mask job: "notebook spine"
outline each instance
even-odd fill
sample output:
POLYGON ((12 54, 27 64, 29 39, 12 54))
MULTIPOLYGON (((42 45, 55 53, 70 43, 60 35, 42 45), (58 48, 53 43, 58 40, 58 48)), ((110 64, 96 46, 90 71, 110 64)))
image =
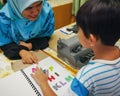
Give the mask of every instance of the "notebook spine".
POLYGON ((35 86, 26 74, 23 70, 22 68, 21 71, 24 76, 28 82, 29 83, 36 94, 38 96, 42 96, 35 86))

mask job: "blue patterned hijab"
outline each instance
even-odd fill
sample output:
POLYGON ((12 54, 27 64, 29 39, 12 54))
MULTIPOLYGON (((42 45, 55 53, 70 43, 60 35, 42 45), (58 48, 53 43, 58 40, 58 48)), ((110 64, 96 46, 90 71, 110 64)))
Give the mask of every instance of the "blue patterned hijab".
POLYGON ((0 46, 7 44, 12 42, 19 43, 19 41, 26 41, 32 38, 43 37, 47 36, 51 36, 54 30, 54 15, 50 5, 44 0, 8 0, 6 5, 0 10, 0 46), (22 11, 32 4, 38 1, 43 1, 42 8, 42 9, 37 20, 33 21, 27 19, 22 16, 22 11))

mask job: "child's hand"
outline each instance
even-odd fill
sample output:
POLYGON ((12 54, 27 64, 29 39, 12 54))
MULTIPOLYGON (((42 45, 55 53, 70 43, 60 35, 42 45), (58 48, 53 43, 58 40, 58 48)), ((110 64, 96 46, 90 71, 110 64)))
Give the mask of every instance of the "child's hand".
POLYGON ((36 71, 35 69, 34 73, 31 74, 31 75, 35 81, 36 81, 39 86, 46 86, 44 85, 48 84, 48 74, 49 74, 47 69, 46 72, 42 72, 44 71, 40 68, 36 67, 36 71))
POLYGON ((36 82, 38 84, 42 91, 44 96, 57 96, 51 88, 48 83, 48 74, 49 74, 47 69, 45 73, 40 67, 40 70, 37 66, 35 72, 31 74, 31 75, 36 82))
POLYGON ((24 64, 29 64, 38 63, 38 59, 37 58, 32 52, 25 50, 21 50, 19 53, 20 57, 21 55, 22 61, 24 64))

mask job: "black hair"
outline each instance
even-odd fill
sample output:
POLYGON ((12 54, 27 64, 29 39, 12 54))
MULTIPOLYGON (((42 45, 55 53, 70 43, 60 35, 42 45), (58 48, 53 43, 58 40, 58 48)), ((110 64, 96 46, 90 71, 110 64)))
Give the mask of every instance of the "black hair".
POLYGON ((86 37, 87 39, 91 33, 92 34, 97 37, 97 38, 101 40, 102 43, 106 45, 110 45, 110 46, 115 44, 118 40, 120 37, 120 0, 89 0, 84 4, 83 4, 78 11, 76 18, 77 25, 83 30, 84 34, 86 37))

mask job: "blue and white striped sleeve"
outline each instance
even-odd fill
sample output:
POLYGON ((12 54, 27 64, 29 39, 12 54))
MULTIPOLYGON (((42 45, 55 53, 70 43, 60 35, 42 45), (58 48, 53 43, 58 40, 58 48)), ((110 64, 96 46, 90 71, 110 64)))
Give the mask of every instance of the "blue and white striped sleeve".
MULTIPOLYGON (((81 72, 82 74, 82 70, 80 70, 76 76, 72 81, 68 89, 68 91, 67 89, 64 96, 88 96, 89 94, 89 92, 85 86, 81 83, 79 79, 80 75, 82 75, 81 72)), ((84 69, 83 67, 82 69, 84 69)))

